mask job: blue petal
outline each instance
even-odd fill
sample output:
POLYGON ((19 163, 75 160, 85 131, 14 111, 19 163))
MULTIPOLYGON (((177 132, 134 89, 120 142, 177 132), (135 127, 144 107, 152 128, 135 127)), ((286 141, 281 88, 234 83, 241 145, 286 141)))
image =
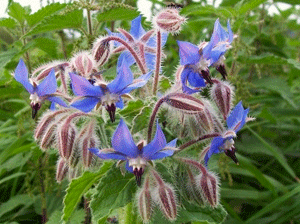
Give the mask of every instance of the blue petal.
POLYGON ((174 150, 166 150, 158 152, 151 156, 150 156, 149 160, 153 160, 160 159, 167 157, 172 156, 174 152, 174 150))
POLYGON ((126 62, 129 67, 135 63, 135 59, 134 58, 129 51, 125 51, 121 53, 118 59, 117 66, 117 67, 121 67, 122 65, 123 60, 125 59, 126 62))
POLYGON ((221 44, 216 47, 211 51, 210 56, 210 63, 211 65, 217 62, 221 56, 222 55, 226 52, 227 48, 226 46, 227 44, 225 43, 223 44, 221 44))
POLYGON ((120 92, 121 95, 127 93, 128 93, 133 90, 143 86, 147 83, 151 76, 152 72, 152 71, 146 74, 141 76, 133 81, 133 83, 129 85, 124 89, 120 92))
POLYGON ((200 59, 199 48, 195 45, 188 42, 181 41, 177 41, 178 45, 179 45, 180 63, 182 65, 192 64, 196 64, 200 59))
POLYGON ((123 59, 121 66, 117 69, 118 74, 116 78, 110 83, 107 86, 111 93, 117 93, 121 92, 124 88, 133 82, 133 75, 128 65, 127 64, 125 59, 123 59))
POLYGON ((110 159, 125 160, 127 159, 125 155, 118 153, 113 152, 111 153, 104 153, 99 150, 100 149, 94 148, 89 148, 90 153, 91 152, 97 156, 102 159, 110 159))
POLYGON ((28 71, 24 62, 21 58, 20 60, 15 71, 14 78, 15 76, 16 81, 17 81, 22 84, 27 91, 33 95, 34 89, 31 83, 29 82, 28 77, 28 71))
POLYGON ((230 26, 230 22, 228 19, 227 23, 228 35, 229 35, 228 40, 228 41, 230 44, 233 40, 233 33, 230 26))
POLYGON ((199 73, 195 72, 191 69, 191 71, 188 76, 188 81, 191 86, 196 87, 205 87, 205 82, 204 80, 199 73))
MULTIPOLYGON (((192 69, 191 69, 187 67, 185 67, 181 74, 182 91, 187 94, 191 94, 201 91, 198 89, 191 89, 191 88, 186 85, 188 84, 186 84, 190 73, 193 73, 192 69)), ((204 85, 205 87, 205 82, 204 85)))
POLYGON ((243 117, 240 123, 235 127, 234 128, 235 132, 237 132, 245 125, 248 112, 249 112, 249 109, 245 109, 247 110, 244 110, 243 115, 243 117))
POLYGON ((55 111, 56 110, 55 103, 53 101, 50 106, 50 110, 55 111))
POLYGON ((116 102, 116 107, 121 108, 119 109, 123 109, 124 105, 122 98, 120 96, 120 100, 116 102))
POLYGON ((205 162, 206 167, 208 162, 208 161, 210 157, 214 154, 217 154, 221 152, 220 148, 224 143, 226 139, 225 139, 221 137, 217 137, 213 138, 213 139, 211 143, 211 145, 208 151, 205 156, 204 160, 205 162))
MULTIPOLYGON (((151 53, 145 53, 145 57, 146 65, 149 71, 150 70, 154 70, 155 68, 156 59, 156 55, 151 53)), ((161 72, 161 67, 160 70, 161 72)))
POLYGON ((72 85, 72 89, 75 95, 78 96, 94 96, 101 97, 103 94, 100 87, 98 86, 94 86, 87 80, 83 77, 75 74, 73 73, 69 73, 70 75, 72 85))
POLYGON ((146 33, 141 24, 141 20, 142 16, 141 15, 139 16, 133 20, 132 19, 131 26, 130 34, 137 40, 141 37, 146 33))
POLYGON ((177 138, 173 140, 168 143, 165 147, 170 147, 175 148, 176 147, 177 139, 177 138))
POLYGON ((86 113, 90 112, 97 104, 102 99, 95 97, 85 97, 85 98, 78 100, 71 104, 70 106, 82 111, 86 113))
POLYGON ((135 144, 128 128, 123 120, 122 118, 116 130, 113 135, 112 140, 112 145, 115 151, 119 152, 126 155, 131 158, 136 158, 138 155, 137 147, 135 144))
POLYGON ((218 37, 218 41, 220 42, 227 41, 228 39, 228 34, 221 25, 219 21, 219 19, 217 19, 215 23, 215 28, 214 32, 216 32, 216 34, 218 37))
POLYGON ((47 100, 48 100, 53 103, 56 103, 64 107, 69 107, 61 98, 53 96, 49 96, 48 98, 47 96, 47 100))
POLYGON ((154 139, 147 145, 143 148, 143 158, 148 159, 157 152, 163 149, 166 145, 166 140, 163 132, 157 121, 157 124, 156 133, 154 139))
POLYGON ((55 72, 52 68, 48 75, 37 87, 37 92, 38 96, 43 96, 55 93, 57 88, 57 83, 55 75, 55 72))
POLYGON ((234 130, 237 125, 241 122, 244 116, 244 109, 242 105, 242 101, 240 101, 231 112, 227 119, 227 125, 228 129, 233 130, 234 130))
POLYGON ((128 171, 132 173, 133 173, 133 167, 129 166, 129 162, 127 160, 125 167, 127 170, 128 171))

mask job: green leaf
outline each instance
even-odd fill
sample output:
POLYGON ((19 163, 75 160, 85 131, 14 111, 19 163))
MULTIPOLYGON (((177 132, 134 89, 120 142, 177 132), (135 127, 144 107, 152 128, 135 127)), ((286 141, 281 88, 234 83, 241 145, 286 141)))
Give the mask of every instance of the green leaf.
POLYGON ((300 63, 293 59, 288 59, 281 57, 276 56, 271 54, 262 54, 264 55, 256 56, 252 56, 247 58, 243 56, 239 57, 237 60, 245 64, 262 64, 279 65, 287 65, 287 64, 298 70, 300 70, 300 63))
POLYGON ((57 48, 58 44, 56 40, 53 39, 40 37, 41 38, 36 38, 33 40, 35 47, 36 47, 42 50, 50 55, 51 57, 56 58, 57 56, 57 48))
POLYGON ((233 199, 244 199, 259 200, 263 200, 273 196, 272 192, 268 191, 261 192, 257 190, 250 190, 238 189, 226 188, 222 187, 221 190, 221 194, 222 198, 233 199))
POLYGON ((109 170, 113 163, 111 162, 105 162, 97 173, 85 172, 82 176, 78 178, 73 180, 70 184, 67 190, 67 193, 64 199, 64 211, 63 220, 67 221, 71 217, 72 213, 76 207, 84 193, 86 193, 96 181, 100 178, 109 170))
POLYGON ((25 21, 26 13, 25 7, 24 9, 19 3, 13 2, 8 6, 8 15, 9 15, 15 19, 21 24, 25 21))
POLYGON ((133 198, 133 196, 136 191, 136 184, 135 179, 133 174, 127 172, 123 177, 122 173, 120 172, 120 168, 113 166, 101 180, 97 187, 96 186, 97 193, 94 194, 92 199, 90 205, 92 212, 93 218, 97 221, 108 215, 113 210, 124 206, 128 204, 133 198))
POLYGON ((142 130, 147 127, 148 127, 150 115, 151 115, 152 109, 151 107, 146 106, 140 110, 140 113, 135 116, 132 123, 133 123, 132 130, 131 128, 132 134, 133 134, 138 132, 142 130))
POLYGON ((268 203, 268 205, 260 210, 256 213, 250 218, 245 222, 248 223, 249 223, 256 219, 260 217, 262 217, 267 214, 274 211, 275 208, 279 206, 284 204, 286 200, 287 200, 295 195, 300 193, 300 186, 298 186, 291 191, 276 199, 270 203, 268 203))
POLYGON ((1 204, 0 209, 0 217, 2 217, 5 213, 9 212, 18 207, 22 205, 28 206, 34 203, 35 198, 30 196, 26 194, 21 194, 23 195, 17 195, 11 198, 6 202, 1 204))
POLYGON ((1 19, 0 22, 0 26, 3 27, 9 28, 13 28, 17 25, 16 21, 11 18, 4 18, 6 19, 1 19))
POLYGON ((281 2, 293 5, 300 5, 300 4, 299 0, 273 0, 274 4, 276 2, 281 2))
POLYGON ((112 9, 97 15, 97 19, 99 22, 106 21, 124 20, 131 20, 140 15, 138 11, 125 8, 115 8, 113 9, 112 9))
MULTIPOLYGON (((8 63, 11 61, 18 52, 16 49, 10 49, 12 50, 5 51, 0 53, 0 70, 8 63)), ((10 90, 6 89, 9 91, 12 91, 10 90)))
POLYGON ((33 35, 35 34, 64 29, 71 28, 80 28, 82 24, 83 20, 83 15, 82 10, 78 10, 62 15, 54 15, 50 17, 45 18, 43 21, 36 26, 29 32, 24 36, 27 36, 33 35))
POLYGON ((33 26, 39 23, 44 19, 49 16, 50 16, 59 11, 67 6, 67 4, 63 4, 56 2, 58 3, 53 3, 46 6, 42 8, 33 14, 28 16, 27 19, 28 24, 29 26, 33 26))
POLYGON ((144 104, 142 100, 138 100, 134 101, 130 101, 127 106, 127 107, 123 109, 119 112, 122 116, 127 117, 133 117, 137 115, 141 110, 144 106, 144 104))
POLYGON ((222 16, 224 18, 231 18, 238 14, 237 13, 234 8, 230 7, 220 7, 216 8, 213 6, 209 5, 203 6, 199 6, 199 4, 192 4, 188 6, 183 8, 181 12, 182 14, 189 15, 201 16, 212 15, 222 16))
POLYGON ((245 4, 244 4, 237 10, 241 16, 242 15, 243 15, 249 11, 250 11, 258 7, 259 5, 264 3, 268 1, 266 0, 249 0, 251 1, 246 1, 245 4))
POLYGON ((252 129, 250 127, 246 126, 247 129, 251 131, 257 139, 263 143, 264 145, 272 154, 284 168, 294 179, 298 179, 298 178, 293 170, 289 165, 286 160, 285 156, 283 154, 280 149, 279 149, 275 146, 274 145, 272 146, 267 142, 257 133, 252 129))
POLYGON ((17 173, 13 174, 4 178, 0 180, 0 185, 4 183, 5 182, 20 176, 26 175, 26 173, 17 173))

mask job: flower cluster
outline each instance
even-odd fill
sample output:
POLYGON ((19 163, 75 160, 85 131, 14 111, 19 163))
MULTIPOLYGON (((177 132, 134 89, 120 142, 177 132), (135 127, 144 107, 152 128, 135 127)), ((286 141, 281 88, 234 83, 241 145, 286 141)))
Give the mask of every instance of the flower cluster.
POLYGON ((35 129, 34 137, 42 150, 57 149, 59 155, 57 166, 56 178, 59 183, 68 175, 69 179, 76 178, 87 169, 98 166, 105 160, 119 160, 118 165, 125 163, 126 170, 135 175, 137 185, 141 186, 137 194, 138 207, 141 218, 146 222, 151 219, 154 204, 158 206, 167 219, 172 221, 176 219, 181 195, 176 194, 172 183, 165 183, 163 175, 155 168, 157 160, 173 157, 172 162, 184 165, 184 177, 196 203, 209 205, 213 207, 218 206, 219 178, 208 169, 210 158, 215 154, 223 152, 237 163, 236 151, 233 140, 240 129, 251 119, 247 117, 249 109, 244 109, 240 101, 233 109, 234 89, 229 82, 210 77, 209 67, 213 66, 222 74, 223 80, 227 77, 224 54, 230 49, 234 37, 228 20, 226 32, 217 19, 209 42, 202 42, 199 46, 183 41, 178 41, 180 61, 180 65, 175 75, 177 80, 168 93, 155 102, 159 79, 162 75, 161 60, 164 55, 162 48, 165 44, 169 33, 174 34, 179 33, 187 18, 180 15, 180 8, 171 6, 159 12, 154 18, 152 30, 144 31, 140 15, 132 21, 130 32, 119 28, 117 34, 106 29, 108 34, 97 38, 89 51, 78 52, 68 61, 50 63, 36 68, 30 79, 24 61, 20 60, 14 74, 15 79, 22 84, 30 95, 32 114, 34 119, 45 101, 51 101, 51 109, 43 113, 35 129), (137 134, 127 126, 130 122, 118 112, 126 106, 126 99, 134 99, 132 95, 144 101, 147 108, 155 105, 150 117, 139 113, 145 123, 149 121, 148 130, 141 128, 137 134), (199 150, 200 161, 180 157, 177 153, 195 145, 201 141, 206 141, 207 145, 203 150, 199 150), (103 70, 111 55, 121 53, 118 59, 115 78, 111 81, 107 81, 103 70), (155 119, 163 104, 169 109, 165 111, 163 129, 159 123, 163 120, 155 119), (201 96, 201 88, 210 88, 210 97, 201 96), (174 132, 165 136, 164 130, 165 126, 174 132), (107 134, 111 137, 111 146, 106 142, 107 134), (155 136, 152 138, 154 123, 156 122, 155 136), (183 133, 175 137, 176 129, 183 133), (119 124, 114 131, 114 122, 119 124), (172 139, 168 144, 166 138, 172 139), (151 84, 153 91, 148 90, 151 84), (180 140, 179 147, 176 140, 180 140), (146 132, 147 136, 142 137, 146 132))

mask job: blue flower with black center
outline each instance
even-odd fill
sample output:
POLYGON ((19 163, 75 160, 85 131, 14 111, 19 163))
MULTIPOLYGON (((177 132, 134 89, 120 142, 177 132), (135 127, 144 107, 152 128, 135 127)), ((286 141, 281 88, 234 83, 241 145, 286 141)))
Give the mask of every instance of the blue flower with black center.
POLYGON ((145 85, 151 76, 151 72, 141 76, 134 80, 133 75, 127 63, 124 59, 121 65, 117 70, 118 75, 112 82, 108 84, 97 79, 93 85, 87 80, 83 77, 75 74, 74 73, 70 73, 71 82, 73 91, 76 96, 78 96, 71 105, 71 106, 80 110, 87 113, 91 111, 98 104, 104 106, 109 113, 111 121, 114 122, 115 116, 116 107, 121 109, 125 106, 121 97, 126 97, 130 91, 136 89, 145 85))
POLYGON ((188 42, 181 41, 177 41, 179 48, 180 60, 180 64, 185 66, 183 71, 181 75, 182 89, 184 93, 191 94, 197 92, 206 85, 205 81, 212 84, 208 68, 211 66, 215 66, 222 74, 221 69, 225 70, 223 61, 225 60, 223 56, 228 49, 231 48, 231 43, 233 39, 233 34, 230 27, 229 20, 227 25, 228 29, 228 34, 220 24, 218 18, 214 25, 214 30, 210 42, 204 42, 197 46, 188 42), (187 81, 189 85, 194 88, 187 87, 187 81))
POLYGON ((247 115, 249 111, 249 109, 244 109, 242 105, 242 101, 240 101, 231 112, 226 121, 227 123, 228 130, 221 136, 215 137, 212 141, 209 149, 205 156, 204 160, 206 165, 207 165, 209 159, 213 154, 217 154, 221 152, 225 152, 225 154, 231 158, 235 163, 238 163, 238 161, 235 154, 234 140, 232 139, 236 137, 236 133, 242 128, 247 121, 247 115))
POLYGON ((57 83, 54 69, 51 70, 46 78, 39 84, 38 84, 33 80, 29 81, 28 75, 28 71, 24 62, 21 58, 14 73, 14 75, 15 79, 24 86, 24 87, 30 94, 31 105, 32 111, 32 118, 35 118, 37 111, 41 108, 41 104, 46 100, 52 102, 50 109, 55 109, 55 103, 56 103, 64 107, 68 107, 68 106, 63 100, 56 96, 55 91, 56 93, 57 87, 57 83))
POLYGON ((155 137, 150 143, 145 146, 143 141, 137 145, 135 144, 128 128, 124 121, 121 119, 119 124, 112 138, 112 143, 113 151, 101 150, 94 148, 88 149, 97 156, 103 159, 113 159, 126 161, 126 169, 132 173, 136 176, 137 184, 140 185, 141 179, 142 174, 144 173, 145 167, 149 161, 154 160, 161 159, 167 157, 172 156, 175 150, 177 138, 173 140, 167 144, 164 134, 161 128, 157 122, 157 127, 155 137))

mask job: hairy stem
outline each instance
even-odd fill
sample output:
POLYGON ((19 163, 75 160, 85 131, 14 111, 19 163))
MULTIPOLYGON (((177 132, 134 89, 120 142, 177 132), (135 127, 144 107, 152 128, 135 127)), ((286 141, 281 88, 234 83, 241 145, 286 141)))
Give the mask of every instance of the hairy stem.
MULTIPOLYGON (((38 170, 39 174, 40 188, 41 192, 42 208, 42 218, 41 222, 42 224, 46 223, 48 219, 47 216, 47 208, 46 197, 45 190, 44 179, 45 179, 43 171, 43 164, 46 162, 41 160, 43 159, 41 158, 39 158, 39 168, 38 170)), ((47 154, 45 157, 45 161, 47 158, 47 154)))
POLYGON ((85 217, 84 224, 90 224, 91 222, 91 212, 89 204, 89 200, 87 199, 85 198, 87 197, 83 197, 84 201, 84 203, 85 217))
POLYGON ((156 61, 155 72, 153 86, 153 95, 156 95, 158 87, 159 76, 161 63, 161 53, 162 49, 161 38, 161 34, 160 30, 157 30, 157 38, 156 55, 156 61))
POLYGON ((116 41, 120 43, 126 47, 127 49, 135 59, 137 64, 139 68, 143 74, 147 74, 145 73, 147 72, 145 67, 141 60, 140 60, 139 56, 135 50, 124 40, 118 37, 112 36, 108 36, 106 39, 106 41, 116 41))
POLYGON ((152 113, 152 115, 151 115, 149 124, 148 129, 148 135, 147 142, 149 143, 151 138, 153 125, 154 123, 155 118, 159 108, 166 99, 165 97, 164 97, 160 99, 156 104, 152 113))
POLYGON ((87 20, 88 32, 91 37, 92 35, 92 23, 90 9, 87 8, 87 20))
POLYGON ((180 146, 179 149, 182 150, 188 147, 201 141, 206 139, 220 136, 220 133, 212 133, 204 135, 203 135, 196 139, 190 141, 180 146))

